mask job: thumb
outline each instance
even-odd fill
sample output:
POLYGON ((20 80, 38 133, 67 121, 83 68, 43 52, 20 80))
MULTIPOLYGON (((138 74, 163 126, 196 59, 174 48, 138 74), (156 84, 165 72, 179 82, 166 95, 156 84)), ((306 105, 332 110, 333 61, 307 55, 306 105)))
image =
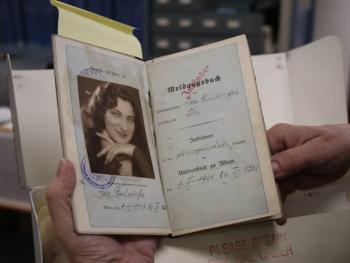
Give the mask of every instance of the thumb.
POLYGON ((302 144, 304 145, 297 146, 278 153, 271 157, 273 171, 276 179, 280 179, 285 177, 289 175, 297 173, 307 167, 310 167, 314 165, 320 153, 315 153, 315 148, 307 144, 302 144))
POLYGON ((71 206, 71 196, 74 190, 76 182, 75 170, 73 165, 70 161, 62 159, 59 164, 56 176, 47 189, 46 195, 48 206, 50 212, 52 223, 53 228, 57 236, 61 241, 70 240, 75 234, 73 223, 73 218, 71 206))

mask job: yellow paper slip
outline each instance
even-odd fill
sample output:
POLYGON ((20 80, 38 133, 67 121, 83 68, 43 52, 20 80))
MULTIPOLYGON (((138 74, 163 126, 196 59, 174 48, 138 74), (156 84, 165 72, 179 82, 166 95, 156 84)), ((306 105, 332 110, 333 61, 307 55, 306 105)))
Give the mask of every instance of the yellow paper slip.
POLYGON ((51 4, 57 7, 59 12, 58 31, 58 35, 83 42, 101 47, 140 58, 142 58, 142 49, 140 44, 136 37, 133 34, 134 28, 125 24, 120 23, 108 18, 96 14, 61 2, 56 0, 50 0, 51 4))

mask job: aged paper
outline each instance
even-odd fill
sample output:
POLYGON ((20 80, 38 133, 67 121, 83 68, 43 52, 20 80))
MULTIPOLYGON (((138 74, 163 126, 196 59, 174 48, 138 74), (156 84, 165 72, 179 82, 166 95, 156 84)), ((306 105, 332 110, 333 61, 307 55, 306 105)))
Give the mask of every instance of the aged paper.
POLYGON ((200 52, 195 52, 180 56, 160 59, 148 64, 149 81, 151 90, 154 122, 164 192, 166 197, 172 230, 180 233, 192 228, 199 228, 231 221, 266 216, 270 214, 262 177, 262 171, 258 157, 251 118, 249 111, 254 109, 249 109, 237 44, 233 43, 200 52))
POLYGON ((280 204, 272 172, 264 126, 247 43, 244 37, 237 37, 195 50, 147 62, 71 40, 56 37, 55 42, 60 114, 65 156, 75 162, 80 180, 73 197, 73 205, 78 233, 129 233, 162 234, 171 233, 178 235, 226 225, 280 215, 280 204), (153 124, 150 111, 153 107, 153 124), (158 163, 162 171, 159 175, 158 163), (152 134, 154 129, 156 141, 152 134))
POLYGON ((64 151, 67 158, 76 161, 75 165, 78 169, 79 182, 74 195, 73 203, 78 231, 113 232, 113 228, 117 228, 116 232, 142 232, 147 233, 149 228, 155 228, 154 233, 165 231, 168 227, 168 218, 160 181, 153 138, 149 128, 150 124, 146 109, 147 105, 147 95, 144 90, 145 80, 145 68, 143 62, 121 55, 73 41, 56 38, 56 58, 60 56, 65 58, 59 60, 57 74, 63 79, 59 79, 61 125, 64 138, 64 151), (140 157, 143 161, 136 160, 136 151, 140 157), (146 174, 142 174, 146 170, 151 170, 146 174))
POLYGON ((285 53, 278 53, 280 54, 275 54, 252 56, 252 61, 254 68, 261 106, 264 118, 265 125, 267 129, 271 128, 275 124, 283 122, 288 123, 295 123, 294 112, 289 84, 287 64, 285 53))

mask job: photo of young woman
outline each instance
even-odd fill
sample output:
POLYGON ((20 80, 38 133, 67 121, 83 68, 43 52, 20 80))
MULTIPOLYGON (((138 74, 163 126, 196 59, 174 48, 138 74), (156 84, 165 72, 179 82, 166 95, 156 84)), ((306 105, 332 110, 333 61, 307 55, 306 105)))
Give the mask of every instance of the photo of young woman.
POLYGON ((150 157, 141 109, 141 105, 138 90, 129 86, 87 78, 79 76, 78 81, 79 95, 86 147, 91 171, 93 173, 124 176, 132 176, 148 178, 154 178, 154 174, 150 157))

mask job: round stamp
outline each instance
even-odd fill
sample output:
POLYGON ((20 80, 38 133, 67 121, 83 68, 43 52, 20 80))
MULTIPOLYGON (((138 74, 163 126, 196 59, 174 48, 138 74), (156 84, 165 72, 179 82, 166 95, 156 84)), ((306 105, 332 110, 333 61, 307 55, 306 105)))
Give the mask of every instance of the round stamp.
POLYGON ((106 189, 113 185, 113 184, 115 180, 115 176, 99 174, 90 173, 88 166, 87 168, 87 164, 88 160, 87 157, 84 157, 81 162, 81 168, 82 174, 85 180, 92 186, 99 189, 106 189))

